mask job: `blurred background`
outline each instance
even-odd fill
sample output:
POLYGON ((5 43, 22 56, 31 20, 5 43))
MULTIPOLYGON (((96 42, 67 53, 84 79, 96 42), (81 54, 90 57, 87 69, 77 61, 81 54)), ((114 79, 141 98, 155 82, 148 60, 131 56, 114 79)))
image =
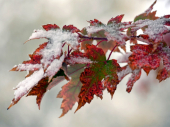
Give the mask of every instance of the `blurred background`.
MULTIPOLYGON (((0 0, 0 80, 0 127, 58 127, 89 127, 87 126, 96 127, 155 127, 170 127, 170 120, 170 79, 159 83, 153 70, 147 77, 145 73, 143 73, 141 79, 135 84, 131 93, 130 94, 126 92, 126 83, 129 77, 129 75, 119 84, 112 100, 110 94, 105 90, 103 94, 103 101, 96 97, 95 96, 91 104, 87 104, 74 114, 74 112, 77 107, 77 102, 72 110, 67 113, 64 117, 58 118, 62 111, 60 107, 62 100, 56 97, 61 88, 66 82, 61 83, 45 94, 41 104, 41 110, 38 110, 35 96, 24 97, 14 106, 10 110, 6 110, 14 96, 14 92, 12 88, 25 78, 26 72, 8 72, 12 67, 21 63, 25 60, 29 59, 28 54, 31 54, 38 46, 40 44, 46 41, 45 39, 29 41, 28 43, 23 44, 29 37, 32 33, 34 29, 42 29, 41 25, 51 23, 60 26, 72 24, 81 29, 89 24, 86 22, 95 18, 105 23, 111 18, 121 14, 125 14, 123 21, 133 21, 135 16, 145 11, 155 0, 23 0, 0 0)), ((166 0, 158 0, 153 10, 157 10, 157 16, 162 16, 166 14, 170 14, 170 1, 166 0)))

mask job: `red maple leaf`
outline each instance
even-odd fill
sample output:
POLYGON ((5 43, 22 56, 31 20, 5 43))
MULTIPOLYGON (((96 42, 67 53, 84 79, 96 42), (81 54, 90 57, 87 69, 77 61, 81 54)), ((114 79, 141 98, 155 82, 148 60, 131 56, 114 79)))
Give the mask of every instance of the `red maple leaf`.
POLYGON ((112 18, 108 21, 107 25, 113 23, 113 22, 118 23, 120 23, 124 15, 124 14, 120 15, 119 15, 114 18, 112 18))
POLYGON ((140 78, 142 68, 148 75, 151 70, 158 70, 157 68, 162 68, 158 71, 157 78, 160 82, 170 77, 170 47, 168 42, 165 43, 166 37, 170 32, 169 28, 170 24, 170 15, 165 15, 161 17, 156 17, 156 11, 151 12, 157 0, 143 13, 135 17, 133 22, 122 22, 123 15, 119 15, 109 20, 107 25, 96 19, 88 21, 91 24, 81 30, 72 25, 64 25, 61 30, 56 24, 51 24, 43 25, 44 30, 38 30, 34 31, 28 40, 44 38, 48 40, 48 42, 41 44, 33 53, 29 55, 30 59, 12 68, 11 71, 27 71, 28 73, 24 80, 19 83, 14 90, 14 98, 8 109, 14 105, 25 95, 30 96, 32 95, 37 96, 36 101, 40 110, 40 103, 45 93, 52 88, 65 79, 69 81, 62 87, 62 89, 57 96, 57 98, 62 98, 63 100, 61 105, 62 113, 60 117, 64 116, 69 110, 71 110, 75 103, 78 102, 78 106, 75 112, 87 103, 91 103, 95 94, 102 99, 103 90, 107 89, 112 98, 120 81, 128 74, 132 73, 127 83, 127 92, 131 92, 132 88, 136 81, 140 78), (124 57, 118 61, 127 63, 125 67, 120 67, 117 60, 113 59, 109 60, 112 53, 116 51, 119 52, 119 46, 125 51, 124 57), (130 47, 132 53, 126 53, 126 42, 128 40, 135 45, 130 47), (65 44, 68 44, 68 52, 62 50, 65 44), (137 35, 137 30, 143 29, 143 34, 137 35), (106 54, 110 49, 111 51, 108 58, 106 60, 106 54), (147 44, 138 44, 137 40, 145 42, 147 44), (97 45, 92 45, 95 39, 97 41, 97 45), (79 45, 81 45, 81 50, 79 50, 79 45), (160 62, 162 62, 162 66, 160 67, 160 62), (127 30, 125 35, 125 30, 127 30))
POLYGON ((72 25, 67 25, 69 26, 64 25, 62 29, 68 31, 72 32, 72 33, 76 32, 74 33, 79 32, 80 32, 80 30, 74 26, 72 25))
POLYGON ((101 26, 99 25, 104 25, 102 22, 96 19, 88 21, 90 24, 90 26, 99 26, 97 25, 101 26))
POLYGON ((55 24, 45 24, 47 25, 43 25, 43 28, 47 31, 51 30, 52 29, 59 29, 60 27, 55 24))
POLYGON ((78 95, 80 92, 81 86, 82 88, 82 83, 80 81, 79 77, 81 73, 84 69, 84 66, 86 65, 80 64, 75 64, 77 65, 73 65, 67 68, 67 73, 71 78, 71 80, 62 87, 62 89, 57 96, 57 98, 63 98, 62 105, 61 103, 62 114, 59 116, 61 117, 65 115, 69 110, 71 110, 75 103, 79 101, 78 95))
POLYGON ((29 90, 29 94, 28 92, 27 96, 36 95, 37 96, 36 101, 37 105, 38 103, 38 107, 40 110, 40 104, 43 96, 46 91, 47 86, 49 85, 48 80, 49 80, 48 77, 44 77, 46 78, 41 79, 36 86, 34 86, 31 90, 30 92, 29 90))
POLYGON ((153 45, 145 45, 140 44, 132 46, 131 47, 132 54, 129 57, 129 66, 130 66, 132 70, 139 69, 143 68, 144 70, 148 74, 151 69, 156 69, 160 66, 160 62, 161 58, 158 56, 157 52, 153 52, 153 45))
POLYGON ((117 74, 117 72, 121 70, 120 66, 119 65, 116 60, 106 60, 105 54, 104 54, 103 50, 93 45, 87 45, 87 49, 85 53, 85 56, 93 61, 95 61, 81 73, 80 77, 80 81, 81 81, 83 85, 82 84, 81 90, 78 97, 79 97, 78 107, 77 108, 75 112, 79 109, 86 104, 86 102, 90 103, 93 98, 94 95, 101 98, 102 100, 102 96, 104 88, 107 88, 108 92, 110 92, 111 96, 113 96, 116 86, 119 82, 117 74), (102 79, 104 79, 104 87, 102 84, 102 79))

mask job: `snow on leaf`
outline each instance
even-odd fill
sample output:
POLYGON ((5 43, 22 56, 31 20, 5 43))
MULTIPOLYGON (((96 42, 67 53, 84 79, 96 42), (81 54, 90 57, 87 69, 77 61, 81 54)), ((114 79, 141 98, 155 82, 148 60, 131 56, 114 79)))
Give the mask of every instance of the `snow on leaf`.
POLYGON ((103 26, 104 24, 98 20, 96 19, 88 21, 90 24, 90 26, 103 26))
POLYGON ((159 70, 156 78, 160 81, 158 82, 160 82, 170 77, 170 70, 169 72, 165 69, 167 68, 162 68, 164 69, 159 70))
POLYGON ((168 28, 165 26, 166 22, 169 22, 170 20, 169 18, 162 17, 160 18, 159 18, 155 20, 151 20, 147 19, 143 20, 139 20, 133 23, 134 24, 131 24, 135 26, 131 28, 132 33, 133 32, 137 31, 137 30, 142 28, 143 29, 143 33, 144 35, 148 35, 149 37, 150 38, 148 39, 144 40, 139 40, 145 42, 149 44, 160 43, 162 40, 163 42, 163 35, 169 32, 168 28), (153 41, 150 41, 148 40, 150 39, 151 40, 153 41))
POLYGON ((46 47, 47 43, 47 42, 42 44, 32 53, 34 54, 29 54, 30 60, 26 61, 23 61, 23 63, 18 65, 19 66, 15 66, 9 71, 34 71, 39 70, 42 66, 41 61, 42 57, 43 56, 39 54, 41 50, 42 50, 46 47))
POLYGON ((157 0, 155 0, 155 2, 143 13, 146 13, 147 16, 152 10, 154 5, 156 4, 157 0))
MULTIPOLYGON (((79 46, 78 39, 78 34, 74 33, 72 33, 72 30, 74 31, 75 30, 74 26, 72 29, 70 27, 71 32, 69 31, 68 31, 57 29, 56 30, 52 29, 47 31, 41 30, 35 30, 30 37, 28 41, 34 39, 47 38, 49 41, 48 45, 49 43, 53 44, 53 45, 56 49, 55 44, 60 43, 61 43, 61 44, 65 42, 73 48, 75 49, 79 46)), ((62 48, 59 48, 59 52, 61 49, 62 48)))
POLYGON ((107 25, 114 23, 112 22, 119 23, 120 23, 124 15, 124 14, 120 15, 119 15, 114 18, 112 18, 108 21, 107 25))
POLYGON ((85 58, 81 57, 69 57, 71 58, 66 61, 66 62, 71 65, 72 64, 88 64, 89 62, 89 64, 93 62, 91 60, 84 57, 85 58))
POLYGON ((139 44, 137 45, 131 46, 131 49, 132 53, 129 57, 129 66, 130 66, 132 70, 144 68, 144 71, 145 69, 146 73, 150 73, 148 71, 152 70, 150 69, 154 69, 154 70, 158 68, 160 66, 160 62, 161 58, 159 57, 157 53, 151 51, 153 51, 153 45, 143 45, 139 44))
POLYGON ((14 66, 10 71, 28 71, 26 70, 32 71, 36 71, 40 69, 41 67, 42 69, 42 65, 40 64, 19 64, 18 66, 14 66))
POLYGON ((43 78, 39 81, 37 85, 32 88, 30 92, 29 90, 29 94, 28 92, 27 96, 36 95, 37 96, 36 101, 37 105, 38 103, 38 107, 40 110, 40 104, 43 96, 46 91, 47 86, 49 85, 48 81, 48 77, 44 77, 46 78, 43 78))
POLYGON ((130 30, 133 28, 128 28, 127 32, 126 33, 129 37, 130 35, 130 43, 135 44, 137 44, 137 40, 135 36, 137 35, 137 32, 135 31, 130 30))
POLYGON ((127 66, 122 67, 120 71, 117 72, 118 77, 119 81, 119 82, 127 75, 131 73, 132 73, 132 74, 127 83, 127 89, 126 90, 128 93, 131 92, 133 86, 136 81, 140 78, 141 74, 141 69, 138 69, 132 70, 129 65, 125 65, 127 66))
POLYGON ((76 50, 72 52, 69 56, 70 57, 66 57, 65 62, 70 65, 79 64, 89 64, 93 62, 94 61, 90 61, 92 60, 88 59, 86 55, 78 50, 76 50))
POLYGON ((130 65, 127 65, 123 67, 122 66, 122 70, 117 72, 118 78, 120 82, 124 77, 130 73, 132 73, 132 69, 128 66, 130 65))
POLYGON ((11 104, 8 109, 19 101, 21 97, 28 93, 28 91, 34 87, 44 76, 44 72, 42 67, 41 69, 37 71, 33 71, 35 72, 30 76, 26 78, 26 79, 22 81, 16 86, 14 94, 14 99, 13 99, 11 104))
POLYGON ((147 19, 154 20, 159 18, 154 15, 156 15, 156 11, 152 12, 151 12, 153 8, 153 7, 156 3, 157 0, 155 0, 155 2, 143 13, 139 15, 134 18, 134 22, 135 22, 142 19, 142 20, 147 19))
MULTIPOLYGON (((47 89, 50 83, 52 83, 52 81, 49 82, 49 77, 45 77, 43 78, 39 81, 37 85, 32 88, 27 95, 28 96, 32 96, 33 95, 37 96, 36 101, 37 105, 38 103, 38 107, 40 110, 40 104, 43 97, 47 90, 50 90, 48 89, 47 89)), ((63 70, 61 68, 53 77, 53 78, 57 78, 62 76, 66 76, 63 70)))
POLYGON ((104 30, 104 33, 106 37, 109 40, 107 41, 111 41, 111 40, 116 42, 117 43, 119 44, 117 45, 125 45, 125 40, 126 42, 129 38, 128 36, 122 33, 123 31, 124 30, 132 26, 131 23, 132 22, 125 22, 121 23, 121 21, 119 24, 120 19, 124 16, 122 15, 118 16, 116 18, 112 18, 109 22, 108 25, 103 24, 101 25, 100 26, 98 22, 97 24, 90 26, 86 27, 88 33, 90 34, 98 32, 102 30, 104 30))
POLYGON ((52 60, 56 59, 59 59, 62 53, 62 46, 65 41, 68 45, 70 45, 73 49, 77 49, 79 47, 78 38, 78 34, 76 33, 72 33, 74 32, 78 29, 76 28, 71 25, 69 26, 64 26, 63 28, 71 29, 69 30, 71 31, 67 31, 58 29, 51 29, 47 31, 42 30, 38 30, 33 33, 30 37, 29 40, 42 38, 46 38, 48 39, 48 43, 46 44, 45 48, 41 50, 38 54, 38 55, 42 56, 41 60, 41 64, 42 62, 44 68, 47 69, 49 65, 56 62, 52 60))
POLYGON ((170 47, 168 46, 160 46, 158 47, 159 49, 160 55, 159 55, 163 60, 163 68, 160 70, 158 72, 157 78, 159 81, 160 83, 163 79, 164 80, 170 77, 170 55, 169 57, 170 51, 170 47))
MULTIPOLYGON (((98 46, 100 48, 104 51, 105 55, 106 54, 108 50, 113 50, 111 49, 117 45, 116 41, 111 40, 109 41, 102 41, 101 43, 101 40, 97 40, 97 43, 99 43, 98 46)), ((106 38, 106 36, 104 30, 100 31, 97 32, 92 34, 92 36, 96 37, 105 38, 106 38)), ((118 49, 118 45, 114 51, 115 52, 120 52, 119 47, 118 49)), ((122 48, 124 47, 122 46, 121 46, 122 48)))
POLYGON ((118 70, 122 70, 116 60, 110 60, 106 61, 106 58, 104 53, 102 49, 98 48, 93 45, 87 45, 87 49, 85 53, 86 56, 93 61, 95 61, 81 73, 80 77, 80 81, 81 81, 83 85, 79 94, 79 99, 78 106, 75 112, 79 109, 86 104, 86 102, 90 103, 93 98, 94 95, 101 98, 102 100, 102 96, 104 88, 102 84, 102 79, 105 78, 105 85, 112 96, 115 88, 110 84, 114 82, 115 82, 114 86, 117 83, 119 83, 117 73, 118 70), (106 77, 110 77, 109 79, 106 77), (113 87, 113 89, 110 88, 113 87))
MULTIPOLYGON (((21 97, 28 93, 34 86, 38 84, 39 81, 43 80, 43 78, 48 77, 49 81, 50 82, 53 77, 60 69, 61 68, 65 58, 65 56, 62 51, 62 43, 65 42, 70 45, 73 46, 74 49, 77 49, 79 44, 78 43, 78 34, 66 31, 65 31, 58 29, 49 29, 48 27, 48 31, 46 28, 47 31, 42 30, 38 30, 33 33, 30 38, 31 39, 47 38, 48 40, 48 42, 41 45, 35 51, 32 55, 29 55, 31 59, 27 61, 25 61, 12 69, 14 71, 28 71, 29 73, 26 77, 26 79, 19 83, 15 89, 14 96, 15 96, 13 100, 11 105, 13 105, 18 102, 21 97)), ((74 30, 76 29, 74 28, 73 28, 74 30)))
POLYGON ((47 68, 45 72, 46 72, 46 76, 47 76, 51 79, 60 69, 62 67, 62 63, 63 63, 65 57, 64 54, 59 58, 61 59, 54 59, 51 63, 49 67, 47 68))
POLYGON ((130 93, 135 82, 140 78, 141 74, 141 69, 137 69, 133 71, 132 70, 132 74, 128 82, 127 83, 127 87, 126 91, 129 93, 130 93))

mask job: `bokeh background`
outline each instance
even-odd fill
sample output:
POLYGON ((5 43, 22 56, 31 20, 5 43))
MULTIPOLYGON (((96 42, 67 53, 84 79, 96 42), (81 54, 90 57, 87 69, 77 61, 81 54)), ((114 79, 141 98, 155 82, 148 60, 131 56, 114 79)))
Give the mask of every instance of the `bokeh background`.
MULTIPOLYGON (((135 84, 131 93, 130 94, 126 92, 126 85, 129 75, 119 84, 112 100, 109 93, 106 90, 103 95, 103 101, 96 97, 95 96, 91 104, 87 104, 74 114, 77 104, 62 118, 58 118, 62 111, 60 107, 62 99, 56 98, 56 96, 65 82, 61 83, 45 94, 41 104, 41 110, 38 110, 35 96, 25 97, 22 98, 17 105, 13 106, 10 110, 6 110, 14 96, 14 92, 12 88, 16 86, 19 82, 23 80, 27 72, 8 72, 13 66, 18 64, 25 60, 29 59, 28 54, 31 54, 38 46, 40 44, 46 41, 45 39, 31 41, 23 45, 23 44, 30 36, 34 29, 41 29, 41 25, 51 23, 60 26, 72 24, 81 29, 89 24, 86 22, 95 18, 105 23, 111 18, 121 14, 125 14, 123 21, 132 21, 134 17, 147 9, 155 0, 0 0, 0 127, 58 127, 105 127, 170 127, 170 81, 169 79, 160 83, 156 79, 155 71, 151 71, 147 77, 143 72, 141 79, 135 84)), ((166 0, 158 0, 153 10, 157 10, 157 16, 161 16, 165 14, 170 14, 170 1, 166 0)))

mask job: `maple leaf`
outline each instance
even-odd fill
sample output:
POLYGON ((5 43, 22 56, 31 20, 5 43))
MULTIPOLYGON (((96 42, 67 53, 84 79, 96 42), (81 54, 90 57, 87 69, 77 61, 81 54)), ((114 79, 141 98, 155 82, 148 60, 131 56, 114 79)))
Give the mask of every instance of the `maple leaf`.
POLYGON ((93 98, 94 94, 102 99, 102 95, 104 88, 102 84, 102 79, 104 79, 106 81, 104 82, 106 89, 107 87, 108 93, 109 91, 112 97, 116 86, 119 82, 117 74, 117 71, 121 69, 119 65, 116 60, 106 60, 105 54, 104 54, 103 50, 93 45, 87 45, 87 49, 85 53, 85 57, 86 56, 93 61, 94 61, 89 67, 85 68, 84 72, 82 72, 80 76, 80 80, 82 83, 81 91, 79 94, 79 99, 78 106, 75 112, 79 109, 86 104, 86 102, 90 103, 93 98))
POLYGON ((57 96, 57 98, 63 98, 63 100, 61 105, 62 113, 60 116, 61 117, 65 115, 69 110, 71 110, 75 103, 78 102, 79 99, 78 96, 80 92, 82 86, 82 82, 81 84, 79 77, 81 73, 82 72, 83 72, 85 65, 81 64, 78 64, 70 66, 67 68, 67 73, 71 78, 71 80, 63 86, 62 85, 62 89, 57 96))
POLYGON ((156 78, 159 80, 160 83, 162 80, 168 79, 166 78, 170 77, 170 56, 169 58, 170 50, 170 46, 165 46, 167 45, 161 46, 164 44, 158 46, 159 51, 159 55, 163 60, 163 68, 158 71, 158 74, 156 78))
POLYGON ((46 31, 54 29, 55 30, 56 29, 60 29, 58 28, 60 27, 55 24, 51 25, 53 24, 46 24, 48 25, 43 25, 43 27, 46 31))
POLYGON ((168 79, 166 78, 170 77, 170 59, 169 55, 170 51, 170 47, 165 44, 167 43, 163 42, 159 44, 155 50, 152 49, 154 49, 154 45, 150 44, 151 45, 142 45, 140 44, 132 46, 131 47, 132 54, 129 57, 129 63, 128 63, 132 70, 141 69, 143 69, 148 75, 150 71, 150 70, 154 70, 158 68, 160 65, 161 59, 163 59, 163 67, 162 69, 158 71, 157 78, 160 82, 163 80, 168 79))
POLYGON ((36 95, 37 96, 36 101, 37 105, 38 103, 38 107, 40 110, 40 104, 43 96, 46 91, 47 86, 49 85, 48 80, 49 80, 48 77, 44 77, 46 78, 43 78, 39 81, 37 85, 32 88, 27 95, 27 96, 36 95))
POLYGON ((128 36, 131 36, 130 40, 130 44, 131 43, 137 44, 137 40, 145 42, 149 44, 153 44, 155 48, 156 49, 160 42, 163 41, 163 35, 170 31, 163 25, 168 25, 170 21, 168 18, 169 18, 169 15, 166 15, 162 17, 156 17, 156 11, 151 12, 153 8, 154 4, 155 6, 156 0, 145 12, 135 17, 134 22, 131 28, 128 28, 127 33, 128 36), (137 35, 136 31, 140 29, 142 29, 144 34, 144 35, 135 36, 137 35))
MULTIPOLYGON (((97 42, 97 46, 103 50, 106 55, 106 53, 108 50, 112 50, 112 47, 116 47, 114 46, 119 45, 122 49, 126 51, 125 42, 126 40, 127 42, 128 38, 125 34, 121 33, 124 30, 130 27, 131 22, 125 22, 121 23, 121 21, 124 15, 120 15, 113 18, 112 18, 108 21, 107 25, 104 24, 96 19, 88 21, 90 22, 90 26, 82 29, 81 33, 85 35, 89 34, 89 36, 94 37, 103 38, 107 38, 107 40, 96 40, 97 42)), ((92 41, 94 40, 86 40, 82 42, 81 49, 87 50, 86 49, 86 45, 84 44, 92 44, 92 41)), ((120 52, 120 51, 118 47, 115 48, 114 52, 120 52)))
POLYGON ((35 30, 30 37, 29 40, 44 38, 49 41, 42 44, 31 54, 29 54, 30 60, 24 61, 20 64, 13 67, 10 71, 27 71, 28 73, 23 81, 20 82, 14 89, 14 97, 8 109, 14 105, 25 95, 30 96, 35 95, 39 110, 41 101, 45 93, 52 88, 65 79, 68 81, 62 88, 56 98, 62 98, 63 100, 61 105, 62 113, 60 117, 64 116, 69 110, 71 110, 75 103, 78 102, 78 106, 75 112, 87 103, 91 103, 94 95, 102 99, 103 90, 107 89, 112 98, 119 83, 125 76, 131 73, 131 76, 128 81, 126 91, 130 93, 135 82, 140 78, 142 68, 148 75, 151 70, 162 68, 158 71, 157 78, 160 82, 170 77, 170 47, 167 42, 164 42, 165 38, 170 32, 170 15, 165 15, 161 17, 156 17, 156 11, 151 12, 157 0, 143 13, 135 17, 133 22, 122 22, 123 14, 111 19, 105 24, 96 19, 88 21, 91 24, 81 30, 72 25, 65 25, 61 28, 55 24, 51 24, 43 25, 44 30, 35 30), (117 60, 108 60, 113 52, 121 52, 118 47, 121 47, 125 52, 121 58, 117 60), (126 41, 130 39, 130 43, 134 43, 136 45, 131 46, 131 53, 126 53, 126 41), (68 44, 68 53, 62 51, 62 47, 66 44, 68 44), (120 67, 118 63, 122 62, 127 63, 125 67, 120 67), (137 44, 137 40, 145 42, 148 45, 137 44), (137 36, 137 30, 143 29, 143 33, 137 36), (112 50, 107 59, 106 58, 106 54, 108 50, 112 50), (98 41, 96 45, 92 45, 94 40, 98 41), (80 51, 79 47, 81 43, 81 49, 85 51, 80 51), (160 62, 164 65, 160 68, 160 62), (69 50, 69 46, 72 48, 69 50), (125 30, 127 30, 125 35, 125 30))
POLYGON ((92 61, 86 57, 86 55, 78 50, 74 51, 70 54, 72 55, 68 55, 70 56, 66 58, 65 61, 66 63, 70 65, 79 64, 89 64, 93 62, 94 61, 92 61))
POLYGON ((139 15, 134 18, 134 22, 139 21, 137 20, 142 20, 146 19, 155 20, 159 18, 159 17, 154 16, 156 15, 156 11, 151 12, 153 8, 154 5, 156 4, 157 0, 155 0, 155 2, 143 13, 139 15))
POLYGON ((72 25, 67 25, 69 26, 64 25, 62 29, 64 31, 68 31, 74 33, 80 32, 80 30, 74 26, 72 25))
POLYGON ((170 77, 170 71, 166 70, 166 68, 162 68, 164 69, 159 70, 156 78, 160 81, 158 82, 160 82, 170 77))
POLYGON ((15 96, 10 106, 10 107, 15 104, 19 101, 21 97, 28 93, 31 89, 39 83, 41 86, 44 81, 48 76, 50 82, 51 80, 55 74, 59 71, 62 66, 65 56, 62 51, 62 45, 63 41, 70 45, 75 49, 76 49, 79 44, 78 43, 78 34, 74 33, 72 33, 76 28, 72 26, 68 26, 70 30, 74 30, 72 32, 60 30, 58 26, 56 25, 47 24, 42 27, 47 31, 42 30, 38 30, 33 33, 29 39, 29 40, 43 38, 47 38, 48 40, 49 41, 43 44, 38 48, 35 51, 32 55, 29 55, 31 59, 32 60, 25 61, 21 64, 13 67, 12 71, 29 71, 29 73, 26 77, 26 79, 19 83, 15 89, 14 96, 15 94, 15 96))
POLYGON ((161 17, 155 20, 151 20, 147 19, 143 20, 139 20, 133 23, 132 25, 135 25, 131 28, 131 32, 134 33, 138 30, 141 29, 143 30, 143 34, 138 36, 136 36, 136 39, 140 41, 145 42, 148 44, 152 44, 155 45, 155 50, 159 44, 160 43, 163 41, 163 35, 167 33, 169 33, 169 29, 166 27, 166 23, 170 21, 170 19, 165 17, 161 17))
POLYGON ((97 24, 94 19, 94 21, 91 20, 90 22, 95 22, 95 25, 93 25, 86 27, 86 29, 88 33, 88 34, 92 34, 98 32, 102 30, 104 30, 104 33, 108 41, 112 41, 111 40, 116 42, 117 44, 118 45, 123 46, 121 45, 125 45, 125 40, 126 42, 129 38, 128 36, 122 33, 123 31, 124 30, 130 27, 131 27, 131 22, 124 22, 122 23, 120 22, 123 17, 123 15, 121 15, 114 18, 111 18, 108 22, 108 24, 106 25, 102 23, 100 23, 97 19, 97 24))
POLYGON ((148 74, 150 70, 154 69, 154 70, 158 68, 160 66, 160 62, 161 58, 159 57, 157 53, 151 51, 153 51, 153 45, 148 45, 136 44, 138 45, 131 46, 131 49, 132 53, 129 57, 129 66, 130 66, 132 70, 139 69, 143 68, 146 73, 148 74))
POLYGON ((16 65, 9 71, 34 71, 38 70, 42 67, 41 60, 43 56, 40 54, 41 50, 42 50, 47 46, 48 42, 46 42, 40 45, 39 46, 33 53, 34 54, 29 54, 30 60, 26 61, 23 61, 23 63, 18 65, 16 65))
MULTIPOLYGON (((52 81, 52 79, 49 83, 49 77, 44 77, 46 78, 43 78, 39 81, 37 85, 32 88, 27 95, 27 96, 36 95, 37 96, 36 101, 37 105, 38 103, 38 107, 40 110, 40 104, 42 99, 44 95, 48 89, 47 89, 49 85, 52 81)), ((60 69, 53 77, 53 78, 57 78, 61 76, 63 76, 68 80, 69 80, 66 75, 62 69, 60 69)))
POLYGON ((127 89, 126 90, 128 93, 131 92, 133 86, 136 81, 140 78, 141 74, 141 69, 135 69, 137 70, 133 70, 132 73, 132 74, 127 83, 127 89))

